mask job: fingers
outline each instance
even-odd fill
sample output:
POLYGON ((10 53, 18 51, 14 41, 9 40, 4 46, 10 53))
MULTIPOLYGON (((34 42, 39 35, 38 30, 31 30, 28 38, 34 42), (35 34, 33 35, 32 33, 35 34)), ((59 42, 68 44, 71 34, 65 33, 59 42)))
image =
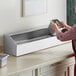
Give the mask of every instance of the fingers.
POLYGON ((64 26, 65 24, 62 20, 60 23, 64 26))
POLYGON ((52 21, 51 23, 50 21, 50 25, 57 26, 57 24, 52 21))
POLYGON ((62 21, 61 22, 61 26, 65 27, 68 26, 67 24, 62 21))
POLYGON ((54 22, 50 22, 50 25, 55 25, 55 23, 54 22))
POLYGON ((56 23, 52 22, 50 23, 50 27, 54 30, 58 29, 58 27, 56 23))

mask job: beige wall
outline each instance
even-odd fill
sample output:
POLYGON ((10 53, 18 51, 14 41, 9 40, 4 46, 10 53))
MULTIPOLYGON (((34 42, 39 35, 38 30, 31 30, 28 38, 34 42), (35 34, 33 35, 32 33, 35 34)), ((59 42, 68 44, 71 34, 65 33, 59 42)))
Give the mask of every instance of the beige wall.
POLYGON ((57 18, 61 20, 66 21, 66 0, 47 0, 48 2, 47 9, 47 13, 45 14, 32 16, 22 17, 20 15, 20 4, 21 0, 0 0, 0 45, 4 44, 3 43, 3 38, 2 38, 4 34, 16 31, 29 29, 32 28, 36 28, 43 25, 45 26, 48 25, 50 20, 56 18, 57 18))

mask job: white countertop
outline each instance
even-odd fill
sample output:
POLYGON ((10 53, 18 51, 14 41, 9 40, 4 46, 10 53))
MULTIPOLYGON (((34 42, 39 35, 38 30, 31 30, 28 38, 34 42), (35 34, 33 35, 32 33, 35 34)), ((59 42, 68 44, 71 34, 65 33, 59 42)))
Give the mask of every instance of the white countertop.
POLYGON ((24 70, 33 69, 46 65, 50 64, 54 64, 55 63, 63 60, 69 58, 67 57, 71 57, 73 53, 72 47, 70 42, 68 43, 67 43, 60 45, 50 48, 42 50, 35 52, 25 55, 18 57, 10 56, 8 57, 8 61, 7 66, 6 66, 2 68, 0 68, 0 76, 7 76, 9 74, 16 73, 14 72, 19 72, 24 70))

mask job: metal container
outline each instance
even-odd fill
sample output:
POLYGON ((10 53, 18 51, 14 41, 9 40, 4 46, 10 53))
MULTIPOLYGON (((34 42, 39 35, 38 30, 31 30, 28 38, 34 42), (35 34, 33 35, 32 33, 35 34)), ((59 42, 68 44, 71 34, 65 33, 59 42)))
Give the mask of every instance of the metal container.
POLYGON ((52 35, 54 34, 54 31, 49 27, 45 28, 43 28, 39 29, 26 32, 25 31, 21 32, 17 32, 9 34, 4 35, 4 52, 7 53, 12 54, 10 55, 18 56, 26 54, 37 51, 39 51, 39 50, 51 47, 64 43, 64 42, 59 41, 56 37, 57 36, 52 35))
POLYGON ((2 54, 1 52, 0 57, 0 68, 6 66, 7 64, 7 59, 9 55, 6 54, 2 54))

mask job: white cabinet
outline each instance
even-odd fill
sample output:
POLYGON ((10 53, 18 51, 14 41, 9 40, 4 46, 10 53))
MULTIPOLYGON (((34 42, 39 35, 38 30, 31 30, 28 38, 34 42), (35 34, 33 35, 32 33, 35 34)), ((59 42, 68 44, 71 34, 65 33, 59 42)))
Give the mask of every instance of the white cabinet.
POLYGON ((74 64, 75 62, 73 57, 66 59, 56 63, 50 65, 50 64, 45 66, 45 65, 42 66, 38 68, 30 70, 24 70, 20 72, 18 72, 14 74, 8 75, 11 76, 74 76, 74 64))
POLYGON ((35 74, 34 70, 26 70, 28 71, 24 71, 13 74, 9 75, 10 76, 35 76, 35 74))
POLYGON ((16 72, 15 74, 7 75, 10 76, 18 76, 18 74, 16 72))
POLYGON ((20 71, 19 76, 35 76, 35 74, 34 70, 28 70, 26 71, 21 72, 20 71))
POLYGON ((74 65, 70 65, 69 74, 69 76, 74 76, 74 65))
POLYGON ((40 68, 35 70, 36 74, 34 75, 39 76, 74 76, 74 58, 72 57, 73 58, 69 58, 65 60, 59 62, 52 65, 49 65, 41 67, 40 68))

